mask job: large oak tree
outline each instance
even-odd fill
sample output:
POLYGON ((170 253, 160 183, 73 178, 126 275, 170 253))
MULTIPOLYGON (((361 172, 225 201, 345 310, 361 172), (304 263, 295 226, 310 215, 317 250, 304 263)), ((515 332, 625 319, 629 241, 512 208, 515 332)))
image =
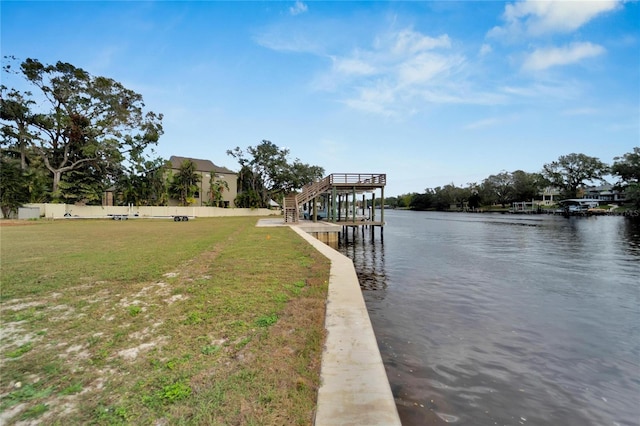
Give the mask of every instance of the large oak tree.
POLYGON ((323 177, 324 171, 322 167, 302 163, 298 158, 292 161, 288 158, 290 151, 285 148, 281 148, 270 141, 264 140, 255 147, 248 147, 245 151, 238 147, 233 150, 228 150, 227 154, 238 160, 241 168, 238 178, 239 197, 236 205, 240 207, 268 207, 270 199, 281 200, 287 194, 302 187, 316 179, 323 177))
POLYGON ((46 65, 35 59, 26 59, 15 69, 10 62, 3 67, 3 72, 22 75, 32 90, 21 92, 13 88, 1 87, 2 146, 19 151, 25 165, 24 156, 37 155, 51 175, 52 199, 88 199, 98 196, 120 171, 122 163, 139 161, 147 147, 156 143, 162 134, 162 115, 146 111, 142 96, 110 78, 93 76, 84 70, 64 62, 58 62, 54 65, 46 65))
POLYGON ((568 198, 573 198, 577 196, 578 189, 588 183, 595 181, 604 181, 604 177, 609 170, 608 166, 597 158, 588 156, 584 154, 571 153, 566 155, 560 156, 556 161, 543 165, 542 176, 550 182, 550 184, 561 189, 562 195, 568 198))

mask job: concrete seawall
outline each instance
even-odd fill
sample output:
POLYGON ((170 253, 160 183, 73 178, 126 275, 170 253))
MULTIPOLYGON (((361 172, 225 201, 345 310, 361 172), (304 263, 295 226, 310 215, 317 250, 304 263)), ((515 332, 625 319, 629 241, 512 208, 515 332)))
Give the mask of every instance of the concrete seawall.
MULTIPOLYGON (((325 324, 327 335, 322 357, 321 372, 321 384, 319 388, 315 421, 315 426, 378 425, 392 426, 401 424, 380 353, 353 264, 351 260, 294 225, 290 227, 331 261, 330 277, 328 291, 325 324)), ((263 219, 258 226, 284 226, 282 219, 263 219)))

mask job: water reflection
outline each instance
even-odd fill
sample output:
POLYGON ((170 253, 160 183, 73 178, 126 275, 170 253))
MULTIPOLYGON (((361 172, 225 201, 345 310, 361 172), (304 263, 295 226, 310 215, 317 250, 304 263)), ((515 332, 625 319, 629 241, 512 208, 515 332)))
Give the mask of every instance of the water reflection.
POLYGON ((340 250, 354 261, 403 424, 464 424, 479 425, 510 424, 562 425, 638 424, 640 391, 640 223, 619 217, 575 218, 532 216, 446 214, 393 211, 386 214, 385 240, 367 230, 351 231, 340 240, 340 250))
POLYGON ((370 291, 385 291, 387 286, 384 252, 384 239, 382 234, 378 228, 361 226, 363 227, 348 227, 341 233, 339 247, 342 253, 353 259, 357 259, 357 273, 360 285, 362 289, 370 291))
POLYGON ((640 218, 628 218, 624 226, 620 226, 620 237, 628 243, 628 253, 637 257, 640 257, 640 218))

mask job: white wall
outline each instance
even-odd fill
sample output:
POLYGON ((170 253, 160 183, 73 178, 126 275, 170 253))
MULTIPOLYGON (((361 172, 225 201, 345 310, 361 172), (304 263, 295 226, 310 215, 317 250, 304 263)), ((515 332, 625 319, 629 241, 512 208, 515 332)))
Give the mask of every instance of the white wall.
POLYGON ((80 206, 61 204, 26 204, 25 207, 36 207, 40 209, 40 216, 51 219, 65 218, 65 212, 74 217, 85 218, 106 218, 112 215, 128 215, 133 216, 136 214, 140 217, 169 217, 177 215, 195 217, 218 217, 241 216, 264 216, 281 215, 281 210, 237 208, 198 207, 160 206, 143 206, 139 207, 113 206, 80 206))

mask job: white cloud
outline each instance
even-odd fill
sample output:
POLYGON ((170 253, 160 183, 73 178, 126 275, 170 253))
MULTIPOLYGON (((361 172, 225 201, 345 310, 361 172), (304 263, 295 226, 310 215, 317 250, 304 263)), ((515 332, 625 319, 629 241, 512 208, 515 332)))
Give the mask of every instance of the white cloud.
POLYGON ((383 81, 379 81, 375 85, 368 87, 363 87, 358 90, 358 96, 344 100, 345 104, 354 109, 378 114, 388 116, 396 115, 397 112, 395 104, 397 94, 395 88, 383 81))
POLYGON ((529 85, 513 86, 504 86, 498 89, 505 96, 511 98, 516 98, 524 102, 537 99, 546 102, 550 100, 559 101, 568 101, 578 99, 581 93, 584 93, 585 87, 578 80, 571 78, 571 76, 566 75, 556 80, 548 80, 544 82, 537 81, 529 85))
POLYGON ((291 34, 284 34, 277 28, 270 31, 267 31, 255 37, 255 42, 266 48, 278 51, 300 53, 308 53, 319 54, 323 49, 322 42, 318 40, 301 33, 291 34))
POLYGON ((492 127, 500 123, 502 121, 496 118, 489 118, 487 119, 479 120, 468 124, 463 127, 468 130, 472 130, 480 128, 492 127))
POLYGON ((465 66, 465 57, 455 52, 451 52, 451 39, 445 34, 435 37, 431 37, 411 29, 383 34, 377 37, 370 49, 358 49, 342 57, 332 56, 333 68, 316 80, 317 87, 327 90, 343 89, 346 95, 342 102, 352 108, 388 116, 415 113, 417 104, 429 102, 442 103, 460 102, 459 94, 449 94, 444 87, 450 85, 445 79, 465 66))
POLYGON ((618 9, 622 5, 622 0, 601 0, 595 1, 573 0, 550 1, 526 0, 521 2, 506 4, 503 16, 506 25, 494 27, 487 35, 498 37, 526 35, 531 36, 539 36, 544 34, 565 33, 574 31, 600 15, 618 9))
MULTIPOLYGON (((397 31, 386 32, 374 38, 370 46, 360 46, 347 52, 341 52, 342 46, 329 43, 322 44, 324 39, 305 35, 305 31, 295 32, 273 31, 261 35, 257 40, 262 46, 281 51, 310 53, 330 60, 328 67, 314 76, 311 86, 316 90, 332 92, 339 96, 339 101, 350 108, 386 116, 404 116, 413 114, 429 104, 471 104, 492 105, 504 103, 507 98, 503 93, 492 93, 474 88, 467 75, 474 72, 469 69, 467 57, 453 46, 452 39, 446 34, 432 36, 416 31, 410 27, 397 31)), ((491 46, 485 45, 481 51, 489 52, 491 46)))
MULTIPOLYGON (((447 34, 433 38, 414 31, 410 29, 406 29, 395 34, 391 34, 390 39, 386 39, 392 43, 391 51, 398 55, 408 55, 439 48, 451 48, 451 42, 447 34)), ((385 48, 384 41, 378 41, 383 45, 379 47, 385 48)))
POLYGON ((481 47, 479 53, 480 56, 484 56, 492 52, 492 48, 491 45, 484 43, 481 47))
POLYGON ((290 7, 289 10, 290 14, 294 16, 308 11, 308 7, 306 4, 301 1, 297 0, 294 5, 294 6, 290 7))
POLYGON ((397 70, 398 82, 400 86, 411 86, 426 83, 440 76, 443 76, 452 70, 463 64, 464 60, 462 57, 455 55, 443 55, 428 53, 423 53, 407 59, 397 65, 397 70))
POLYGON ((469 130, 482 129, 488 127, 492 127, 496 126, 502 122, 503 121, 497 118, 486 118, 482 120, 475 121, 472 123, 467 124, 464 128, 465 130, 469 130))
POLYGON ((94 56, 87 67, 93 74, 99 74, 107 70, 112 66, 114 62, 114 58, 116 58, 124 52, 123 46, 108 45, 99 50, 93 52, 94 56))
POLYGON ((579 108, 567 110, 563 111, 562 114, 568 116, 586 116, 597 115, 600 113, 597 109, 585 107, 586 108, 579 108))
POLYGON ((334 63, 333 68, 336 72, 349 75, 370 75, 375 73, 376 69, 375 65, 371 63, 361 59, 357 58, 345 58, 331 57, 334 63))
POLYGON ((523 65, 523 69, 535 71, 542 70, 556 66, 567 65, 581 61, 583 59, 598 56, 605 53, 605 49, 599 45, 586 42, 580 43, 573 43, 567 46, 559 47, 554 47, 534 50, 526 59, 523 65))

